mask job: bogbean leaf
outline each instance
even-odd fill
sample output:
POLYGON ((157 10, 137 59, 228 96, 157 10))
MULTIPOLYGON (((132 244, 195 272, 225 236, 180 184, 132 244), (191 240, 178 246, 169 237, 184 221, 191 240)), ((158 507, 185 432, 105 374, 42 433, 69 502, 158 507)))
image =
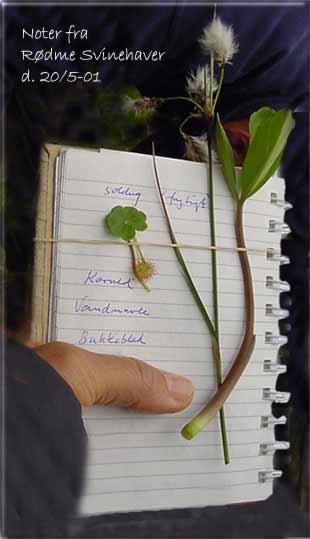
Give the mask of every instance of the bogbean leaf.
POLYGON ((105 222, 110 233, 114 236, 122 239, 126 241, 129 241, 135 238, 136 231, 142 231, 147 228, 146 215, 142 212, 131 206, 115 206, 105 218, 105 222))
POLYGON ((227 185, 235 199, 238 200, 239 194, 238 184, 235 167, 233 152, 231 145, 224 129, 222 125, 218 114, 217 113, 216 128, 216 136, 217 150, 223 170, 223 174, 226 181, 227 185))
POLYGON ((258 127, 263 120, 267 120, 270 116, 270 110, 274 113, 273 109, 271 109, 268 107, 262 107, 257 111, 252 114, 249 121, 249 128, 250 140, 253 140, 255 134, 258 127))
POLYGON ((294 122, 291 111, 285 110, 275 110, 264 107, 252 115, 250 121, 250 144, 243 166, 240 180, 241 186, 241 199, 245 200, 259 190, 274 173, 278 167, 289 135, 294 126, 294 122))

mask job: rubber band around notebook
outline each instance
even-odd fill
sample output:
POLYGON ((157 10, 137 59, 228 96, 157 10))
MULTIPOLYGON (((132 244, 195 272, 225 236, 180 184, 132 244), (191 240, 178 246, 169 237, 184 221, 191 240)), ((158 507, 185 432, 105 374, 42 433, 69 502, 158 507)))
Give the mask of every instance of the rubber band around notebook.
MULTIPOLYGON (((190 249, 199 250, 233 251, 242 252, 255 252, 263 254, 275 252, 273 248, 263 248, 255 247, 251 248, 220 246, 208 246, 196 244, 178 243, 152 242, 139 242, 141 246, 154 247, 186 248, 190 249)), ((126 243, 115 240, 86 240, 70 238, 38 238, 34 237, 33 242, 52 243, 70 243, 75 244, 98 245, 127 245, 126 243)), ((134 245, 130 240, 128 244, 134 245)))

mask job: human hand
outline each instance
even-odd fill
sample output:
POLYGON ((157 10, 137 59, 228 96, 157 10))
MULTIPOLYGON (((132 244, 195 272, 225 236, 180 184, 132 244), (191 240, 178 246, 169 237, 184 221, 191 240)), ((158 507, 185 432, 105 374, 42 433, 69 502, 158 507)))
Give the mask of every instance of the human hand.
POLYGON ((54 368, 71 388, 77 398, 83 406, 89 406, 94 404, 115 405, 151 413, 168 413, 180 411, 190 404, 193 394, 193 387, 191 381, 181 376, 159 370, 140 360, 128 357, 94 353, 65 342, 52 342, 47 344, 34 347, 34 351, 54 368))

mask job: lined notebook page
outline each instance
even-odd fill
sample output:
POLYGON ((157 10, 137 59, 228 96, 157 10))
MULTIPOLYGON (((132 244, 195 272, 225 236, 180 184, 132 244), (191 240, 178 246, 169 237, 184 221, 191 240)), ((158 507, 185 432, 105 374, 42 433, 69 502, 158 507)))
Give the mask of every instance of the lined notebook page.
MULTIPOLYGON (((279 281, 279 261, 267 259, 266 253, 249 253, 255 288, 255 320, 256 346, 247 369, 225 405, 231 464, 224 466, 218 417, 201 433, 189 442, 180 436, 181 428, 215 392, 216 382, 208 331, 183 277, 172 248, 144 246, 145 256, 155 262, 157 273, 150 283, 152 291, 148 294, 133 277, 128 245, 99 246, 88 244, 60 243, 55 245, 50 325, 50 338, 68 341, 96 352, 135 356, 159 368, 184 375, 192 379, 195 389, 192 405, 178 414, 147 416, 123 409, 96 407, 85 410, 84 419, 89 438, 89 449, 85 488, 80 510, 86 514, 213 505, 265 499, 272 493, 272 482, 259 482, 259 472, 273 469, 273 453, 262 456, 259 445, 274 442, 273 428, 261 428, 261 417, 271 415, 271 403, 263 397, 263 388, 275 388, 276 374, 264 370, 264 360, 276 362, 277 346, 266 339, 266 331, 278 336, 278 322, 276 316, 266 315, 266 305, 279 306, 279 289, 265 286, 267 276, 279 281)), ((141 241, 170 242, 156 189, 151 156, 107 150, 97 152, 70 149, 62 153, 57 168, 55 233, 60 238, 85 239, 111 239, 103 224, 104 218, 114 205, 132 205, 144 211, 148 218, 148 230, 140 234, 141 241)), ((206 166, 202 164, 157 157, 158 171, 166 203, 179 243, 210 245, 206 166)), ((220 325, 223 377, 227 373, 240 343, 244 322, 244 304, 242 279, 237 252, 218 251, 220 325)), ((279 251, 281 231, 269 232, 269 220, 282 221, 284 209, 271 202, 271 192, 283 199, 284 181, 275 176, 245 206, 245 236, 248 247, 271 247, 279 251)), ((217 244, 235 247, 233 202, 217 167, 214 174, 217 244)), ((211 252, 186 248, 182 251, 206 307, 212 314, 211 252)))

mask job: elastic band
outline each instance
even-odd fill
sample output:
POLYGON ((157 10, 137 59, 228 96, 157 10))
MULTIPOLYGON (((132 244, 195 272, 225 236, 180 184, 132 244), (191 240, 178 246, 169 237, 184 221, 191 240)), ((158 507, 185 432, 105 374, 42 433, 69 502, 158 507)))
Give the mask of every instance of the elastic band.
MULTIPOLYGON (((272 252, 274 250, 271 248, 261 248, 257 247, 253 248, 233 247, 221 246, 209 246, 193 244, 181 243, 148 242, 139 242, 141 246, 156 247, 172 247, 187 248, 197 250, 206 250, 229 251, 242 251, 262 253, 264 254, 272 252)), ((35 237, 33 240, 34 242, 49 243, 70 243, 75 244, 110 245, 126 245, 126 243, 121 241, 115 240, 86 240, 70 238, 39 238, 35 237)), ((129 241, 128 244, 134 245, 135 244, 129 241)))

